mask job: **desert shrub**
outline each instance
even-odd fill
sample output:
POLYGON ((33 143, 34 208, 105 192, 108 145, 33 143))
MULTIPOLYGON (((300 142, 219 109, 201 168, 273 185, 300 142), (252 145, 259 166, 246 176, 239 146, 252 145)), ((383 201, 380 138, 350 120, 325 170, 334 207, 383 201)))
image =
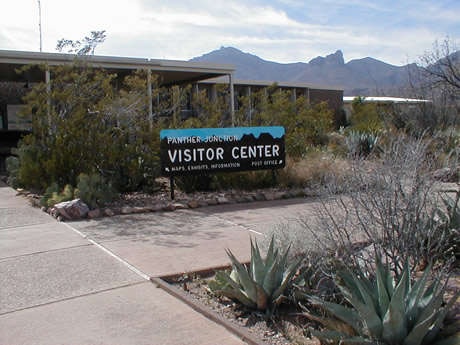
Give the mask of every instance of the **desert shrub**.
POLYGON ((328 135, 333 129, 334 118, 333 111, 328 109, 327 102, 312 105, 305 97, 299 96, 294 103, 291 99, 291 91, 279 91, 276 83, 266 89, 252 94, 251 97, 240 97, 239 101, 242 105, 235 115, 237 126, 284 126, 286 133, 285 138, 287 154, 293 157, 298 157, 304 154, 307 147, 327 144, 328 139, 328 135))
POLYGON ((284 243, 297 243, 300 252, 303 245, 307 250, 325 253, 331 252, 350 265, 369 260, 369 252, 362 249, 368 246, 380 250, 389 260, 392 268, 396 273, 402 270, 400 263, 409 258, 414 265, 444 256, 445 244, 434 240, 439 236, 433 223, 433 211, 442 205, 431 176, 433 163, 429 150, 432 138, 424 138, 415 139, 405 136, 394 137, 379 161, 367 161, 355 156, 350 157, 349 173, 342 175, 346 178, 339 181, 329 180, 330 188, 322 189, 321 197, 310 204, 314 211, 291 221, 296 225, 285 231, 284 243), (288 240, 295 235, 296 241, 288 240), (338 189, 344 193, 335 194, 338 189), (339 187, 333 187, 336 182, 339 187))
POLYGON ((216 174, 213 184, 213 189, 228 190, 234 189, 239 190, 246 190, 248 191, 257 189, 268 188, 272 187, 276 185, 277 177, 277 171, 267 170, 259 170, 257 171, 248 171, 242 172, 228 173, 216 174))
POLYGON ((53 77, 49 85, 39 84, 25 97, 26 103, 22 110, 22 116, 32 115, 32 132, 23 138, 23 152, 18 156, 21 160, 21 179, 26 186, 34 185, 38 187, 48 186, 54 181, 60 185, 74 184, 79 172, 94 172, 99 164, 103 170, 111 152, 112 144, 111 128, 107 124, 107 106, 115 90, 112 84, 115 76, 109 76, 101 71, 92 70, 82 62, 77 62, 73 65, 61 66, 52 68, 53 77), (37 169, 37 165, 41 165, 43 169, 37 169), (33 177, 31 170, 37 173, 33 177))
POLYGON ((159 176, 159 131, 165 126, 172 126, 175 118, 174 114, 179 113, 185 101, 186 90, 174 88, 169 90, 159 87, 157 78, 148 79, 145 72, 140 71, 124 78, 108 74, 103 70, 93 69, 82 60, 76 60, 73 64, 52 67, 40 66, 43 70, 50 69, 52 76, 49 84, 37 84, 25 99, 26 103, 21 112, 21 116, 32 116, 32 132, 23 138, 18 154, 20 162, 19 178, 26 188, 34 187, 44 190, 54 182, 61 186, 68 184, 75 185, 77 176, 82 173, 90 175, 96 173, 108 180, 121 191, 137 190, 151 185, 151 181, 159 176), (161 101, 154 104, 152 117, 149 113, 149 100, 147 92, 147 79, 154 84, 152 97, 161 101))
POLYGON ((352 104, 352 108, 353 112, 350 120, 352 129, 359 132, 364 133, 377 135, 384 130, 384 125, 379 113, 378 105, 374 103, 365 103, 365 98, 358 97, 353 100, 352 104))
POLYGON ((214 177, 211 175, 190 175, 186 176, 179 176, 174 178, 174 181, 178 188, 186 193, 190 193, 198 191, 209 191, 213 189, 212 183, 213 185, 214 177))
MULTIPOLYGON (((340 181, 347 172, 347 161, 323 151, 308 154, 301 158, 297 159, 288 158, 286 162, 286 168, 278 171, 277 176, 278 182, 280 186, 291 187, 308 187, 315 190, 332 186, 329 182, 332 180, 336 181, 340 181)), ((337 182, 335 186, 339 185, 337 182)))

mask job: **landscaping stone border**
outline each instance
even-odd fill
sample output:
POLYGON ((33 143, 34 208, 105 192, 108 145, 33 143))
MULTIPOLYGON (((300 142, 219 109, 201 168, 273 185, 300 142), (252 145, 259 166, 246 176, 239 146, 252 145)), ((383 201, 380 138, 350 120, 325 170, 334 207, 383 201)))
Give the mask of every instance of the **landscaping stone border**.
MULTIPOLYGON (((90 210, 85 217, 91 219, 105 217, 111 217, 117 215, 126 215, 136 213, 167 212, 171 212, 183 209, 193 209, 201 207, 205 207, 241 203, 249 203, 261 201, 268 201, 295 198, 318 196, 319 193, 309 188, 297 189, 273 189, 260 190, 256 192, 235 192, 223 193, 221 192, 209 193, 204 196, 201 194, 194 199, 193 195, 185 200, 178 199, 159 202, 152 200, 151 205, 147 206, 132 206, 127 202, 125 206, 122 202, 118 202, 115 206, 111 206, 90 210)), ((38 207, 60 221, 67 220, 58 211, 55 207, 42 207, 40 204, 41 195, 35 194, 19 189, 18 192, 28 197, 32 204, 38 207)))

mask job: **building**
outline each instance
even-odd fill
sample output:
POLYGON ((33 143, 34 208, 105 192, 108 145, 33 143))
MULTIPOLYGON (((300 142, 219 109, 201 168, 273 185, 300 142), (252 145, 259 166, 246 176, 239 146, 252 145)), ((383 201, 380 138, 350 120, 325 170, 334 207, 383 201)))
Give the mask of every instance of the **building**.
MULTIPOLYGON (((341 111, 343 104, 343 88, 339 87, 333 87, 314 85, 309 83, 289 82, 271 81, 249 80, 233 80, 234 100, 234 110, 238 110, 239 106, 238 102, 238 98, 242 96, 249 96, 254 93, 264 90, 266 90, 276 82, 278 90, 283 91, 291 91, 291 99, 294 103, 298 97, 303 96, 309 100, 313 104, 327 101, 329 108, 335 111, 341 111)), ((215 92, 215 86, 218 84, 226 83, 227 81, 221 77, 216 79, 205 80, 197 83, 197 91, 206 90, 210 96, 215 92)))
MULTIPOLYGON (((391 110, 396 110, 405 111, 409 110, 414 109, 422 104, 432 103, 432 100, 417 99, 390 97, 367 96, 362 98, 364 103, 371 103, 379 105, 391 110)), ((349 120, 353 112, 352 105, 354 99, 360 96, 344 96, 343 99, 343 108, 345 112, 347 120, 348 118, 349 120)))
MULTIPOLYGON (((25 74, 18 74, 17 70, 26 65, 35 65, 46 64, 50 66, 55 66, 72 63, 76 58, 83 58, 95 68, 104 68, 109 74, 117 74, 120 78, 130 74, 136 70, 146 70, 149 77, 154 74, 159 76, 160 86, 166 87, 175 85, 184 86, 192 84, 191 93, 207 89, 208 96, 212 100, 216 84, 228 84, 230 99, 230 112, 233 113, 238 107, 238 97, 242 95, 249 95, 273 84, 273 81, 257 81, 233 80, 234 65, 223 64, 123 57, 93 56, 78 56, 74 54, 32 52, 0 50, 0 82, 13 83, 27 88, 30 84, 50 81, 51 76, 48 70, 44 72, 39 68, 32 68, 25 74)), ((27 123, 21 123, 16 115, 20 105, 20 101, 12 101, 2 94, 5 90, 0 87, 0 171, 4 170, 4 158, 11 154, 11 148, 16 146, 17 141, 27 130, 27 123)), ((290 83, 278 82, 278 89, 283 90, 292 90, 292 101, 301 95, 305 96, 313 103, 324 101, 328 101, 329 107, 339 114, 342 110, 343 89, 317 86, 306 83, 290 83)), ((191 107, 186 111, 188 116, 194 116, 191 107)), ((151 89, 145 91, 152 93, 151 89)))

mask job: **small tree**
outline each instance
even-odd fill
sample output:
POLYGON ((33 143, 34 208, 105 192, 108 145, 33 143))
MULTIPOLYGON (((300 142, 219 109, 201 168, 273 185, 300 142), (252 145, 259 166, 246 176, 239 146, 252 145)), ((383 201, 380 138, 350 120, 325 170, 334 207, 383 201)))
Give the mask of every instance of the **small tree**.
POLYGON ((436 40, 433 45, 432 51, 426 52, 420 57, 417 64, 408 65, 409 81, 409 85, 412 97, 428 100, 431 102, 421 102, 417 109, 400 115, 398 119, 402 124, 407 124, 415 133, 421 130, 434 129, 444 129, 450 126, 460 126, 460 53, 455 42, 447 36, 441 44, 436 40))
POLYGON ((94 55, 95 50, 98 45, 103 43, 106 39, 105 30, 101 31, 91 31, 91 37, 86 37, 82 40, 75 41, 63 38, 57 42, 56 51, 62 52, 65 50, 69 53, 74 53, 78 55, 94 55))

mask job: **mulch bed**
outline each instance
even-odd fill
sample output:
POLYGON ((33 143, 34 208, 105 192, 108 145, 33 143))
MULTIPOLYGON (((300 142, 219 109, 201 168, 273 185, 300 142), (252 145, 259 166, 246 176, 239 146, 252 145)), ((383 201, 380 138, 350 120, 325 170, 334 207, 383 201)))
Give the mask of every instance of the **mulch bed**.
MULTIPOLYGON (((297 344, 314 345, 319 345, 320 343, 318 339, 308 335, 312 324, 310 320, 300 314, 300 309, 291 304, 285 303, 280 306, 275 316, 268 318, 261 314, 250 310, 238 303, 227 298, 213 295, 207 288, 207 280, 212 279, 213 275, 207 274, 202 275, 193 273, 176 277, 170 277, 166 278, 167 283, 174 289, 176 297, 184 299, 191 299, 193 304, 204 307, 205 311, 201 310, 199 311, 210 317, 207 313, 209 309, 213 312, 243 331, 248 333, 255 338, 258 344, 283 345, 297 344)), ((249 343, 255 343, 248 339, 244 339, 249 343)))

